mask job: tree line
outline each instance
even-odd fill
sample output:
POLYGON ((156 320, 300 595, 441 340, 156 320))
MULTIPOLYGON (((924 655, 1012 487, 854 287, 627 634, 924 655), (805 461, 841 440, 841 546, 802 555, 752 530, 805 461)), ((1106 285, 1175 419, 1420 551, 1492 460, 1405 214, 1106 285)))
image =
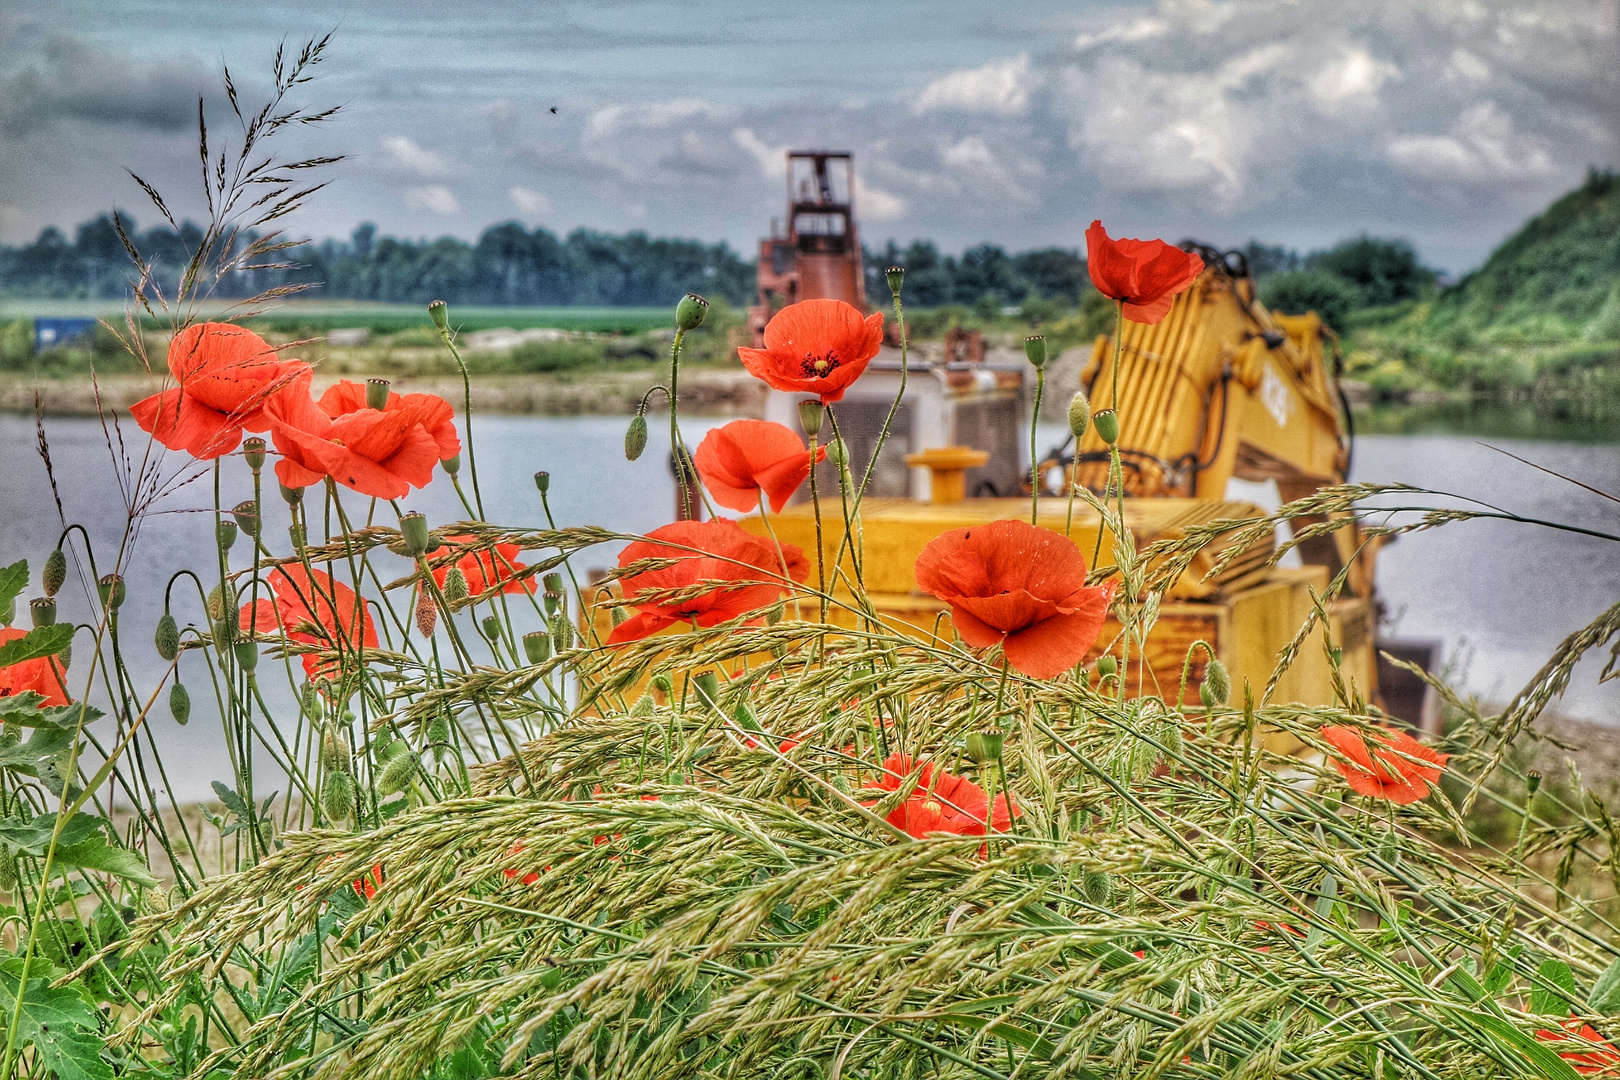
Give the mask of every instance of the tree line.
MULTIPOLYGON (((416 241, 378 235, 375 225, 363 224, 346 239, 307 243, 288 252, 291 268, 239 271, 217 285, 216 296, 247 296, 277 285, 310 284, 309 295, 323 298, 408 303, 442 299, 461 304, 565 306, 657 306, 690 290, 744 305, 754 299, 755 267, 726 244, 577 229, 564 236, 510 222, 489 227, 472 243, 453 237, 416 241)), ((917 307, 1017 305, 1036 299, 1077 305, 1090 287, 1082 252, 1055 247, 1013 253, 988 242, 951 256, 926 239, 902 247, 891 240, 884 247, 865 249, 868 294, 876 302, 888 295, 882 271, 893 264, 906 267, 906 298, 917 307)), ((1309 255, 1253 242, 1244 250, 1273 307, 1318 309, 1336 324, 1351 310, 1401 301, 1432 287, 1436 276, 1422 266, 1409 242, 1361 237, 1309 255)), ((46 228, 32 244, 0 248, 0 296, 47 298, 121 298, 133 274, 130 259, 110 214, 79 225, 71 239, 57 227, 46 228)), ((155 269, 160 284, 169 292, 202 234, 191 222, 139 231, 131 219, 121 215, 124 232, 155 269)))

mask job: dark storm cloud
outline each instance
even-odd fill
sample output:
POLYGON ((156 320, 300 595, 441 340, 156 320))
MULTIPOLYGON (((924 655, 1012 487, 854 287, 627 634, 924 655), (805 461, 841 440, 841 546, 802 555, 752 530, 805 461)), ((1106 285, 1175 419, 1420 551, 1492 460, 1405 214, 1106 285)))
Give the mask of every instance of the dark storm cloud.
POLYGON ((195 125, 198 90, 215 81, 190 64, 139 65, 122 55, 107 53, 68 39, 51 40, 32 63, 0 80, 0 135, 28 134, 68 120, 111 125, 129 124, 159 130, 175 130, 195 125))

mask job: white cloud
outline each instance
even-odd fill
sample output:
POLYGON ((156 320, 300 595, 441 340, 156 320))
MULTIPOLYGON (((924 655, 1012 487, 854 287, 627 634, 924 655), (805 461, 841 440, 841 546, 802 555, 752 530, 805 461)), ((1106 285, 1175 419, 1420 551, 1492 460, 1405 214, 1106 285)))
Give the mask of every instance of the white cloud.
POLYGON ((855 197, 856 213, 860 219, 874 221, 892 221, 902 218, 907 210, 907 204, 904 199, 881 189, 873 187, 869 184, 857 173, 855 185, 855 197))
POLYGON ((1449 63, 1449 72, 1471 82, 1482 82, 1490 78, 1491 68, 1483 61, 1466 49, 1459 47, 1452 52, 1449 63))
POLYGON ((447 161, 440 155, 424 148, 405 135, 386 136, 381 140, 389 165, 423 179, 437 179, 449 176, 453 170, 447 161))
POLYGON ((754 158, 765 178, 775 180, 786 179, 786 156, 788 145, 771 146, 762 141, 750 128, 738 128, 732 131, 733 142, 754 158))
POLYGON ((1355 45, 1343 49, 1335 59, 1324 65, 1310 81, 1310 89, 1318 104, 1331 108, 1353 99, 1375 100, 1380 89, 1386 81, 1400 77, 1399 69, 1394 63, 1374 58, 1363 46, 1355 45))
POLYGON ((996 61, 978 68, 954 71, 933 81, 921 91, 913 105, 917 113, 943 109, 1002 115, 1021 115, 1028 109, 1032 90, 1039 82, 1039 76, 1033 71, 1029 54, 1022 54, 1006 60, 996 61))
POLYGON ((426 185, 407 189, 403 194, 405 204, 412 209, 444 216, 454 215, 460 212, 462 206, 452 191, 444 185, 426 185))
POLYGON ((1542 176, 1553 170, 1552 156, 1540 139, 1519 134, 1511 117, 1489 100, 1469 108, 1456 121, 1447 135, 1412 135, 1393 138, 1386 147, 1389 158, 1401 171, 1425 180, 1449 183, 1509 182, 1542 176))
POLYGON ((552 214, 552 204, 544 193, 520 186, 512 186, 509 191, 510 200, 522 213, 536 217, 552 214))

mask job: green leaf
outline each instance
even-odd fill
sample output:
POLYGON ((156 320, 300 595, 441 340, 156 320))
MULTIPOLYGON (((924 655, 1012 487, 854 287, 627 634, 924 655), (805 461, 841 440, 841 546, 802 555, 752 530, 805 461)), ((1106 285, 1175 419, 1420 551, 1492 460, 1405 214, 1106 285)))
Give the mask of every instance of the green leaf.
POLYGON ((1493 995, 1500 992, 1512 981, 1515 972, 1513 965, 1522 951, 1522 945, 1516 944, 1507 950, 1506 954, 1492 966, 1486 976, 1485 985, 1486 990, 1493 995))
POLYGON ((21 560, 9 566, 0 569, 0 609, 6 608, 27 586, 29 579, 28 565, 26 560, 21 560))
MULTIPOLYGON (((110 844, 106 838, 104 819, 80 812, 69 820, 58 839, 53 861, 55 872, 61 873, 74 868, 111 874, 147 887, 155 887, 158 883, 136 852, 110 844)), ((44 814, 27 821, 14 817, 0 819, 0 843, 12 850, 42 859, 49 846, 56 820, 55 814, 44 814)))
POLYGON ((54 791, 60 789, 60 776, 56 761, 72 747, 73 735, 71 731, 55 727, 42 727, 35 730, 26 741, 20 741, 14 736, 0 737, 0 768, 45 780, 54 791))
POLYGON ((98 833, 89 839, 70 846, 58 846, 54 860, 57 866, 106 873, 148 888, 155 887, 160 883, 151 874, 145 862, 137 852, 108 844, 104 836, 98 833))
POLYGON ((56 655, 70 644, 75 628, 70 622, 35 628, 28 632, 24 637, 12 640, 0 646, 0 667, 56 655))
POLYGON ((1573 1067, 1545 1044, 1526 1034, 1506 1020, 1483 1013, 1465 1012, 1461 1014, 1506 1046, 1521 1053, 1538 1070, 1543 1080, 1580 1080, 1580 1076, 1573 1067))
MULTIPOLYGON (((40 1064, 60 1080, 113 1080, 113 1071, 100 1054, 105 1041, 100 1034, 100 1016, 80 991, 72 987, 51 989, 46 978, 30 978, 23 993, 17 1038, 19 1046, 33 1045, 40 1064)), ((9 1020, 16 1006, 16 989, 21 980, 23 964, 20 958, 13 958, 0 965, 0 1012, 9 1020)))
POLYGON ((219 781, 213 781, 211 785, 216 795, 222 803, 232 814, 241 819, 247 819, 250 815, 250 808, 243 798, 232 789, 219 781))
POLYGON ((1567 1016, 1572 1010, 1572 1006, 1577 1000, 1573 973, 1567 963, 1549 958, 1538 967, 1532 991, 1532 1012, 1542 1015, 1567 1016))
POLYGON ((1598 979, 1592 990, 1588 1000, 1591 1006, 1596 1011, 1609 1016, 1620 1011, 1620 958, 1617 958, 1598 979))
POLYGON ((44 697, 36 692, 29 691, 19 695, 0 698, 0 723, 24 727, 55 727, 71 729, 78 727, 82 714, 84 724, 91 724, 105 715, 102 711, 86 704, 75 703, 63 706, 43 707, 44 697))

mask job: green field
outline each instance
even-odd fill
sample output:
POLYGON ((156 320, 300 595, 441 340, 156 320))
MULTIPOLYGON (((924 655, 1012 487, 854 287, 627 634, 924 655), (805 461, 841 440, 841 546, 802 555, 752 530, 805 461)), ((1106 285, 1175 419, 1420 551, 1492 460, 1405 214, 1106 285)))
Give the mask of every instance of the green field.
MULTIPOLYGON (((464 332, 499 327, 518 329, 545 327, 601 333, 637 333, 667 325, 671 319, 671 308, 541 307, 470 307, 452 308, 452 320, 464 332)), ((380 335, 429 324, 425 307, 415 305, 291 300, 279 304, 270 312, 248 321, 253 325, 276 333, 321 333, 334 328, 363 327, 380 335)), ((95 317, 122 320, 124 304, 105 300, 0 299, 0 322, 21 318, 50 317, 95 317)), ((213 302, 199 307, 205 315, 216 316, 231 313, 227 304, 213 302)))

